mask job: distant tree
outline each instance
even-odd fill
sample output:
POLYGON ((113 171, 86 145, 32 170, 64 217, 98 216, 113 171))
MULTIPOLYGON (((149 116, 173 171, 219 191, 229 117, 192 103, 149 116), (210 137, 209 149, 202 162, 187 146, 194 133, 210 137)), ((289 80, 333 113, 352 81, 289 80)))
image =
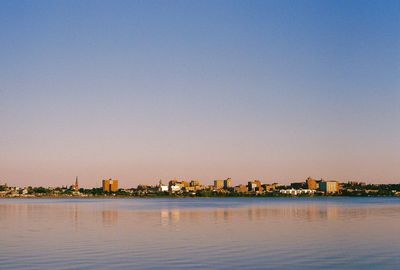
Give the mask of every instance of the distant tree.
POLYGON ((33 192, 39 194, 45 194, 50 193, 50 190, 47 189, 43 187, 35 187, 34 189, 33 187, 33 192))
POLYGON ((93 188, 90 190, 90 194, 95 195, 93 196, 98 196, 105 195, 105 193, 102 188, 93 188))

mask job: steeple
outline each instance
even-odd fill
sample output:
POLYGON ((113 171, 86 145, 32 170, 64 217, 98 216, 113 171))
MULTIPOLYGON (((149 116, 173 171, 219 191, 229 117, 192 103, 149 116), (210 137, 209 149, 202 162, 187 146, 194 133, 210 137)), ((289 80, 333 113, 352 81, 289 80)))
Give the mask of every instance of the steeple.
POLYGON ((76 177, 75 186, 75 190, 79 190, 78 177, 77 175, 76 177))

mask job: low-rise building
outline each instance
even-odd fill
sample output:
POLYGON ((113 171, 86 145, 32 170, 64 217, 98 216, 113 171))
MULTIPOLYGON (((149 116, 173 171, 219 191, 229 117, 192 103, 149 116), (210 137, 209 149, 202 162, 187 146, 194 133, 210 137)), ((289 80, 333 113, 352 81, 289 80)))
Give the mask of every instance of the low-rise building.
POLYGON ((174 184, 169 186, 169 191, 173 193, 181 191, 182 187, 182 186, 178 184, 174 184))
POLYGON ((161 192, 168 192, 169 188, 168 190, 168 185, 164 185, 161 180, 162 179, 160 179, 158 187, 158 191, 161 192))
POLYGON ((191 180, 189 184, 192 188, 193 187, 200 186, 200 182, 196 180, 191 180))
POLYGON ((294 182, 296 183, 291 183, 291 188, 298 189, 303 189, 307 188, 306 183, 304 182, 294 182))
POLYGON ((262 185, 260 181, 259 180, 255 180, 253 181, 249 181, 248 184, 248 191, 253 192, 259 191, 259 192, 263 191, 262 185))
POLYGON ((248 191, 248 187, 245 185, 239 185, 235 187, 234 188, 234 192, 239 193, 247 193, 248 191))
POLYGON ((168 189, 169 191, 168 185, 160 185, 159 187, 159 191, 162 192, 168 192, 168 189))
POLYGON ((292 188, 290 189, 281 189, 280 192, 281 194, 297 196, 298 195, 304 195, 306 194, 310 195, 315 193, 315 190, 307 189, 296 189, 292 188))
POLYGON ((263 184, 262 187, 265 192, 271 192, 275 190, 275 186, 270 184, 263 184))

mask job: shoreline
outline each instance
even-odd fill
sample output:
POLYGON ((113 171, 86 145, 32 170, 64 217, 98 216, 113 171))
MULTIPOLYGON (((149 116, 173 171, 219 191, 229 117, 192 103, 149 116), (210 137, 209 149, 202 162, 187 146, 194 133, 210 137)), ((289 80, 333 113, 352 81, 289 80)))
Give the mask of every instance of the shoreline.
POLYGON ((400 196, 350 196, 346 195, 332 196, 327 195, 323 196, 225 196, 211 196, 207 197, 193 196, 135 196, 92 196, 88 197, 70 196, 60 196, 54 197, 54 196, 16 197, 0 197, 0 200, 17 199, 25 200, 28 199, 52 199, 56 200, 67 199, 75 200, 77 199, 86 200, 105 199, 109 200, 122 199, 237 199, 241 198, 246 199, 311 199, 334 198, 396 198, 400 199, 400 196))

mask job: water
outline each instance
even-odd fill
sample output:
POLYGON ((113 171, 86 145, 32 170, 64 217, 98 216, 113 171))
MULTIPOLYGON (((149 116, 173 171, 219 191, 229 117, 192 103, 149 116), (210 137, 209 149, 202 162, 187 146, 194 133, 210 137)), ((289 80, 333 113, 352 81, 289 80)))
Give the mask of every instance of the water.
POLYGON ((0 269, 150 269, 165 268, 264 269, 398 269, 400 262, 400 198, 300 198, 293 199, 273 198, 224 198, 210 199, 196 198, 192 199, 89 199, 0 199, 0 269))

